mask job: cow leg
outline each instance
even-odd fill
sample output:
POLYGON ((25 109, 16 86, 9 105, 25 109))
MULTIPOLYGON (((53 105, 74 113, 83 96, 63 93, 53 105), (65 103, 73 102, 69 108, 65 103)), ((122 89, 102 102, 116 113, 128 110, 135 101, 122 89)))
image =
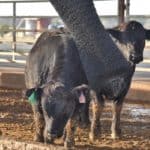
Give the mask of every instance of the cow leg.
POLYGON ((102 97, 98 98, 96 92, 92 91, 91 95, 92 101, 92 115, 91 126, 91 130, 89 136, 90 141, 93 142, 96 136, 97 138, 98 134, 99 136, 101 132, 100 126, 101 128, 100 121, 100 117, 103 110, 104 105, 104 101, 102 97))
POLYGON ((75 143, 74 139, 74 135, 76 127, 77 124, 75 120, 71 118, 67 123, 65 130, 64 141, 64 147, 66 148, 70 148, 74 147, 75 143))
POLYGON ((44 142, 44 135, 43 137, 44 128, 45 124, 44 126, 45 122, 44 124, 44 117, 42 111, 42 110, 39 105, 32 105, 32 107, 34 115, 35 129, 36 131, 35 132, 34 141, 40 142, 44 142))
POLYGON ((111 135, 112 139, 114 139, 119 138, 121 134, 120 123, 120 116, 122 108, 122 101, 118 102, 120 101, 114 101, 112 107, 112 111, 113 115, 112 120, 111 133, 112 131, 111 135))

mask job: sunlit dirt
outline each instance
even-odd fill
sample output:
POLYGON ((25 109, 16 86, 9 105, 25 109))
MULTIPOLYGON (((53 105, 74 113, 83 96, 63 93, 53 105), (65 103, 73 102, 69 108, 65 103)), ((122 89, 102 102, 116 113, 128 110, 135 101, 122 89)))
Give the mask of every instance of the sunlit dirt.
MULTIPOLYGON (((78 129, 75 137, 76 145, 77 149, 94 150, 130 150, 128 149, 135 150, 150 150, 150 107, 146 107, 142 105, 128 104, 125 103, 123 109, 121 116, 122 135, 121 139, 113 140, 110 137, 111 115, 112 117, 111 110, 111 105, 107 104, 101 118, 102 124, 102 131, 101 135, 94 143, 90 143, 88 138, 89 130, 88 128, 84 130, 78 129)), ((26 141, 33 141, 33 137, 34 127, 32 112, 31 107, 27 100, 22 98, 22 92, 19 90, 2 89, 1 87, 0 92, 0 137, 8 137, 14 139, 26 141)))

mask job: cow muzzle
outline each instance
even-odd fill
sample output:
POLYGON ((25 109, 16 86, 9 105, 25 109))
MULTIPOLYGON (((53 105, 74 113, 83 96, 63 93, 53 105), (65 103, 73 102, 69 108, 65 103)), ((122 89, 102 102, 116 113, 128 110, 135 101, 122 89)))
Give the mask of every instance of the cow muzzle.
POLYGON ((131 61, 135 64, 137 64, 141 62, 142 60, 143 62, 143 56, 139 55, 137 55, 131 54, 129 60, 130 58, 130 62, 131 61))

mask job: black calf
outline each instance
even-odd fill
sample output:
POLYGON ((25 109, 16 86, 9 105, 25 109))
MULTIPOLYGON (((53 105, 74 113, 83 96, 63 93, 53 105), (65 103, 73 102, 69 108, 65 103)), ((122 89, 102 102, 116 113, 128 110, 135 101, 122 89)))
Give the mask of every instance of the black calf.
POLYGON ((27 59, 25 71, 25 76, 27 91, 27 95, 30 95, 29 99, 31 101, 34 114, 35 128, 36 126, 35 140, 38 141, 52 142, 56 138, 62 136, 65 126, 69 118, 74 114, 79 114, 78 116, 79 120, 87 122, 89 121, 86 117, 85 112, 88 113, 88 103, 89 97, 87 100, 87 95, 83 92, 87 90, 81 90, 81 96, 77 97, 78 89, 82 88, 85 89, 85 86, 77 87, 88 82, 83 70, 75 43, 70 35, 62 30, 51 32, 46 32, 41 35, 31 50, 27 59), (86 98, 86 103, 84 103, 86 98), (81 103, 78 102, 81 100, 81 103))

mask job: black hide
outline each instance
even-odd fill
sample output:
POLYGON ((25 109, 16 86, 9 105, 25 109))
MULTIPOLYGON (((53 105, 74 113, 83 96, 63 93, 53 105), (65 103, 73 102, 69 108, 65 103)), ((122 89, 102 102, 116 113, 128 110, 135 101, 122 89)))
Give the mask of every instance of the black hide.
POLYGON ((130 75, 130 68, 128 63, 120 51, 109 36, 107 32, 106 32, 97 15, 92 0, 60 0, 62 1, 56 0, 48 0, 51 2, 58 12, 60 16, 63 20, 73 35, 78 46, 78 49, 82 63, 88 79, 90 86, 97 91, 100 92, 103 87, 103 84, 108 81, 106 80, 111 80, 125 73, 129 73, 130 75))
POLYGON ((34 91, 37 94, 36 99, 37 103, 32 104, 34 114, 34 118, 36 126, 36 132, 35 141, 43 141, 43 137, 45 142, 52 142, 54 138, 62 136, 64 128, 69 118, 72 116, 77 105, 78 104, 76 96, 71 92, 73 88, 78 86, 84 83, 87 83, 87 80, 81 64, 79 55, 75 44, 71 36, 68 36, 68 32, 63 33, 63 31, 58 30, 54 32, 46 32, 41 35, 31 50, 27 59, 25 71, 25 78, 27 90, 27 96, 30 96, 34 91), (40 94, 38 90, 36 89, 40 89, 40 94), (44 129, 44 135, 42 134, 44 129))

